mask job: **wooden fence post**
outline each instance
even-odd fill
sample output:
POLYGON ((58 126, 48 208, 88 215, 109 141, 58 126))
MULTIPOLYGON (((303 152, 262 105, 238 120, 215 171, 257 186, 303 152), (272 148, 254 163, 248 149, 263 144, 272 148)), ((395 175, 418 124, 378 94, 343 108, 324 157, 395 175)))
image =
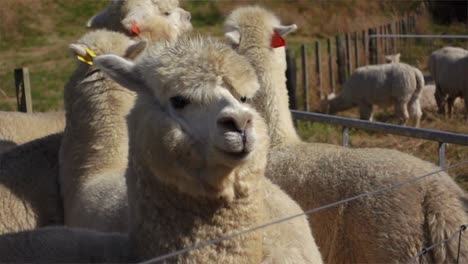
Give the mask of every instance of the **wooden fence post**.
POLYGON ((376 64, 378 63, 377 58, 378 51, 377 44, 377 39, 374 37, 371 38, 371 35, 375 35, 376 34, 376 30, 375 28, 371 28, 370 30, 369 28, 369 50, 370 64, 376 64))
POLYGON ((363 30, 362 35, 362 44, 364 52, 364 61, 363 65, 367 65, 369 63, 368 52, 368 44, 366 30, 363 30))
POLYGON ((359 67, 359 47, 358 36, 358 32, 354 32, 354 46, 355 62, 355 69, 359 67))
POLYGON ((286 63, 287 61, 286 78, 287 78, 286 83, 288 92, 289 100, 289 108, 292 109, 297 110, 297 99, 296 95, 297 83, 297 74, 296 76, 297 71, 296 62, 294 56, 291 55, 291 51, 288 49, 286 49, 286 63))
POLYGON ((305 44, 302 44, 301 47, 302 70, 303 76, 302 80, 303 82, 303 93, 304 99, 303 97, 304 103, 304 111, 309 111, 309 93, 308 86, 309 88, 308 80, 308 76, 307 57, 306 48, 305 44))
POLYGON ((33 109, 32 108, 31 89, 28 68, 18 68, 14 70, 15 84, 16 88, 17 106, 18 111, 23 112, 32 113, 33 109))
MULTIPOLYGON (((395 54, 396 53, 395 48, 394 38, 393 37, 389 39, 389 51, 393 54, 395 54)), ((387 26, 387 31, 389 35, 393 34, 392 23, 389 23, 387 26)))
POLYGON ((328 38, 327 43, 328 54, 329 74, 331 88, 331 92, 334 93, 335 91, 335 84, 334 73, 334 69, 333 65, 334 63, 333 59, 332 40, 328 38))
POLYGON ((321 62, 320 45, 320 41, 316 41, 315 49, 316 65, 316 70, 318 93, 318 97, 319 99, 323 98, 322 82, 321 73, 321 62))
POLYGON ((336 39, 337 58, 338 70, 338 80, 340 84, 344 84, 344 83, 346 79, 346 73, 345 54, 345 50, 343 44, 342 36, 337 34, 336 39))
POLYGON ((345 37, 346 43, 346 51, 347 59, 346 57, 347 74, 347 78, 351 75, 352 69, 352 60, 351 55, 350 38, 350 33, 346 33, 345 37))

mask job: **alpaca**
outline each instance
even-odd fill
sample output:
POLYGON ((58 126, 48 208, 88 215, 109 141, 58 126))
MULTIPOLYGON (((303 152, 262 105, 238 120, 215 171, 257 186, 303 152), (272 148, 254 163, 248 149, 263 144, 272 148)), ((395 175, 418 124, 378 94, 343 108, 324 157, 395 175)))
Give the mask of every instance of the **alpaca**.
MULTIPOLYGON (((56 227, 0 237, 0 261, 29 261, 34 254, 34 261, 62 261, 61 257, 69 261, 76 261, 62 252, 69 252, 80 261, 91 262, 95 259, 116 262, 133 262, 145 260, 202 242, 228 235, 260 224, 302 212, 298 205, 276 186, 263 176, 267 159, 269 140, 263 119, 249 105, 242 103, 253 96, 259 85, 254 71, 247 61, 226 46, 214 40, 197 37, 179 39, 174 43, 159 44, 148 49, 135 62, 113 55, 98 56, 94 61, 95 65, 122 85, 138 93, 136 103, 128 118, 128 125, 130 142, 129 165, 126 174, 130 216, 128 241, 110 237, 114 234, 56 227), (103 248, 119 254, 123 258, 116 258, 103 248), (77 257, 73 248, 82 249, 77 257), (26 254, 16 254, 19 250, 26 254), (71 245, 65 245, 64 240, 71 245), (86 242, 96 246, 91 247, 86 242)), ((246 234, 173 257, 165 262, 190 263, 323 263, 305 217, 299 217, 287 222, 246 234)))
MULTIPOLYGON (((309 219, 313 234, 325 262, 330 263, 377 263, 406 262, 427 246, 441 241, 459 230, 460 225, 468 221, 462 201, 467 201, 468 197, 453 181, 448 174, 441 172, 432 177, 390 192, 354 201, 314 213, 309 219)), ((372 148, 366 149, 351 149, 328 144, 301 142, 298 138, 280 138, 269 153, 266 175, 272 182, 277 184, 299 203, 304 210, 315 208, 358 194, 369 191, 419 175, 436 170, 436 166, 407 154, 392 150, 372 148)), ((271 120, 269 114, 282 119, 267 123, 269 132, 288 127, 292 130, 292 120, 287 104, 285 82, 272 81, 285 71, 284 47, 272 48, 271 40, 295 30, 295 26, 281 26, 279 21, 272 13, 259 7, 243 7, 232 12, 227 18, 225 24, 225 40, 240 54, 245 56, 253 66, 259 76, 261 95, 254 104, 266 120, 271 120), (266 112, 264 105, 271 107, 266 112)), ((431 250, 423 256, 424 260, 438 263, 455 261, 457 246, 456 242, 452 241, 431 250)), ((468 259, 468 248, 461 249, 462 260, 468 259)))
MULTIPOLYGON (((94 67, 79 61, 78 67, 66 86, 64 99, 67 121, 60 150, 60 184, 64 207, 64 217, 65 225, 77 227, 84 227, 102 231, 125 232, 127 227, 127 202, 125 180, 123 176, 127 166, 128 144, 127 125, 124 117, 130 110, 134 104, 135 94, 115 83, 94 67)), ((70 50, 80 56, 85 57, 90 50, 97 55, 112 53, 134 59, 147 46, 145 41, 135 42, 125 35, 121 33, 102 30, 86 33, 76 44, 70 44, 70 50)))
POLYGON ((63 223, 63 210, 60 195, 58 179, 59 170, 58 161, 58 150, 61 140, 61 135, 54 134, 16 147, 0 155, 0 234, 32 229, 43 226, 63 223))
MULTIPOLYGON (((147 3, 141 0, 133 0, 123 1, 119 0, 112 3, 110 9, 114 10, 105 16, 109 23, 118 23, 119 26, 112 26, 106 23, 98 23, 93 26, 94 29, 105 28, 124 33, 130 32, 127 24, 137 20, 136 29, 138 34, 132 32, 132 37, 153 42, 165 40, 174 40, 180 35, 192 29, 190 21, 190 13, 178 7, 178 1, 170 0, 152 1, 149 8, 147 3), (121 22, 119 19, 123 17, 127 17, 121 22), (121 23, 127 25, 124 28, 121 23)), ((0 112, 0 143, 0 152, 10 149, 12 146, 25 143, 54 133, 62 132, 65 126, 65 114, 63 110, 56 112, 32 113, 0 112), (27 126, 28 130, 23 129, 27 126)))

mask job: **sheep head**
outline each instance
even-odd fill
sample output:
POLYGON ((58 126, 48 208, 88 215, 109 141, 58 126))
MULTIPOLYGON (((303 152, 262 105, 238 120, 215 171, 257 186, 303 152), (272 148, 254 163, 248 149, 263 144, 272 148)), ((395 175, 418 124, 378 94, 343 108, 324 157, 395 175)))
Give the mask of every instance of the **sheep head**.
POLYGON ((280 24, 279 19, 272 13, 258 6, 251 6, 247 7, 242 7, 235 10, 230 14, 226 20, 224 25, 225 39, 229 45, 236 49, 243 54, 243 50, 248 49, 251 47, 259 47, 263 48, 274 49, 272 43, 276 35, 283 37, 292 32, 297 31, 297 26, 294 24, 286 26, 280 24))
POLYGON ((179 191, 195 197, 231 200, 237 197, 246 195, 264 170, 268 145, 266 126, 258 113, 244 102, 253 97, 259 86, 255 73, 251 65, 241 56, 228 47, 216 41, 199 37, 185 37, 174 42, 161 43, 150 48, 135 63, 113 55, 96 57, 95 61, 97 66, 122 85, 138 93, 137 104, 128 118, 130 139, 130 163, 139 164, 160 182, 176 187, 179 191))
POLYGON ((93 64, 93 58, 98 55, 110 54, 114 54, 128 58, 133 59, 145 49, 147 42, 143 41, 136 42, 125 35, 121 33, 104 30, 97 30, 86 34, 75 43, 69 45, 69 50, 71 54, 76 56, 81 61, 91 65, 93 64))
POLYGON ((112 30, 123 31, 130 34, 138 33, 142 30, 141 27, 149 27, 152 22, 154 17, 160 17, 162 20, 158 21, 153 28, 156 28, 163 21, 167 24, 172 26, 171 30, 177 36, 192 29, 192 26, 190 22, 190 13, 179 7, 179 0, 113 0, 107 9, 94 16, 87 22, 87 26, 93 28, 107 28, 112 30), (138 32, 134 32, 136 28, 138 32))
POLYGON ((399 63, 400 61, 401 54, 399 53, 396 54, 386 55, 385 58, 386 63, 399 63))

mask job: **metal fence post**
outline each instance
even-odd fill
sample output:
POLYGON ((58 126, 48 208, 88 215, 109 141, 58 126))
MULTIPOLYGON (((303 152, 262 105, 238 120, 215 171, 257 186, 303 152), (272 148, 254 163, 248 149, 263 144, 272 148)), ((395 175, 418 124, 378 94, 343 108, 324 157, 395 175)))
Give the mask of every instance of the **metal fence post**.
POLYGON ((347 32, 345 36, 346 52, 346 57, 347 75, 347 77, 348 79, 351 74, 352 70, 351 52, 350 43, 350 34, 348 33, 347 32))
POLYGON ((342 133, 342 144, 344 147, 348 147, 349 145, 349 128, 345 126, 343 126, 342 133))
POLYGON ((303 79, 302 77, 303 85, 303 93, 304 99, 303 97, 304 103, 304 107, 305 111, 309 112, 309 93, 308 86, 309 88, 308 80, 308 76, 307 57, 306 48, 305 44, 302 44, 301 47, 302 70, 303 74, 303 79))
POLYGON ((19 68, 14 70, 15 83, 16 91, 17 103, 17 107, 18 111, 23 112, 32 113, 33 110, 32 107, 31 89, 28 68, 19 68))
POLYGON ((370 30, 369 28, 369 48, 370 64, 377 64, 377 56, 378 52, 377 43, 377 39, 374 37, 376 36, 372 37, 371 36, 376 34, 376 30, 375 28, 371 28, 370 30))
POLYGON ((447 168, 446 167, 445 157, 446 149, 447 144, 443 142, 439 142, 439 166, 443 169, 447 168))
POLYGON ((336 39, 337 56, 338 72, 338 80, 340 84, 344 84, 346 80, 346 73, 345 54, 345 50, 343 45, 342 36, 337 34, 336 39))
POLYGON ((359 67, 359 45, 358 36, 358 32, 354 32, 354 46, 355 62, 355 69, 359 67))

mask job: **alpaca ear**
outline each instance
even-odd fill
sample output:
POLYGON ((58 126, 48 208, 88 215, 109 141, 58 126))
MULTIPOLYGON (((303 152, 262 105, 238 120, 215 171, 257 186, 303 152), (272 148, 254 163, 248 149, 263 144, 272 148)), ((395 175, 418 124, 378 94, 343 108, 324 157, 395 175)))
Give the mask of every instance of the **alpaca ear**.
POLYGON ((240 33, 238 29, 234 29, 234 30, 227 32, 226 32, 224 36, 227 43, 232 46, 238 46, 240 42, 240 33))
POLYGON ((296 24, 290 24, 292 25, 285 26, 281 25, 277 26, 274 27, 274 31, 275 30, 279 33, 281 37, 283 37, 290 33, 295 32, 298 28, 296 24))
POLYGON ((135 63, 121 57, 114 55, 102 55, 95 57, 94 62, 96 67, 101 70, 108 75, 112 79, 121 85, 129 89, 137 92, 141 92, 145 90, 145 86, 144 81, 140 78, 140 74, 135 70, 135 63))
POLYGON ((86 24, 86 27, 89 28, 100 28, 109 23, 109 20, 111 20, 111 17, 109 13, 109 9, 106 9, 95 15, 88 20, 86 24))
POLYGON ((143 40, 142 40, 128 47, 127 49, 124 57, 129 59, 133 59, 135 58, 143 52, 147 46, 147 41, 143 40))
POLYGON ((69 50, 72 55, 79 56, 86 56, 87 52, 85 47, 79 44, 70 44, 68 47, 69 50))
POLYGON ((402 53, 397 53, 395 56, 398 62, 400 60, 401 54, 402 53))

